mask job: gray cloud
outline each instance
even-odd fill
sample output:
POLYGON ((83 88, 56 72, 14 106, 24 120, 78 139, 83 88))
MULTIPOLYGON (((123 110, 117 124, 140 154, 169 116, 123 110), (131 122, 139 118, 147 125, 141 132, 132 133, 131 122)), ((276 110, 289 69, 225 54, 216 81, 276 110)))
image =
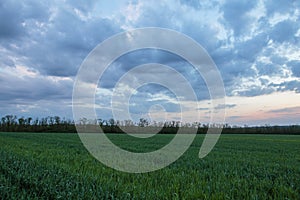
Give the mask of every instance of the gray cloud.
POLYGON ((25 33, 25 31, 21 24, 22 22, 22 17, 20 16, 20 12, 18 12, 18 8, 19 10, 21 9, 19 4, 11 1, 1 1, 0 4, 0 28, 1 26, 0 33, 0 39, 15 38, 25 33), (11 19, 9 20, 6 19, 11 19))
POLYGON ((198 108, 197 110, 203 111, 208 110, 210 110, 210 108, 198 108))
POLYGON ((291 81, 285 81, 281 83, 277 84, 278 83, 270 83, 269 86, 271 87, 275 87, 277 91, 293 91, 297 93, 300 93, 300 81, 298 80, 293 80, 291 81))
POLYGON ((291 61, 286 64, 290 67, 291 67, 292 73, 293 71, 294 76, 299 77, 300 77, 300 60, 293 60, 295 61, 291 61))
POLYGON ((237 106, 236 104, 228 104, 224 105, 220 104, 216 106, 215 109, 228 109, 233 108, 237 106))
MULTIPOLYGON (((79 66, 87 54, 99 43, 108 37, 120 31, 120 27, 117 26, 114 21, 103 18, 84 21, 80 17, 75 11, 73 5, 57 7, 57 5, 47 5, 51 3, 33 1, 22 4, 15 2, 2 3, 1 8, 6 12, 0 12, 2 16, 0 22, 0 40, 2 38, 2 45, 13 51, 16 56, 25 58, 20 62, 36 69, 44 75, 63 76, 74 76, 79 66), (5 37, 14 38, 19 40, 13 42, 16 48, 11 49, 12 40, 4 40, 5 37), (9 18, 10 20, 5 20, 9 18)), ((90 7, 77 5, 76 7, 83 11, 90 7)), ((90 1, 91 6, 94 4, 90 1)))
POLYGON ((13 99, 24 99, 32 101, 37 100, 51 100, 62 99, 69 100, 71 97, 73 84, 71 80, 62 80, 56 81, 48 78, 42 77, 22 77, 18 78, 14 76, 9 76, 0 74, 0 82, 1 86, 0 95, 0 101, 2 100, 7 101, 13 99))
POLYGON ((229 25, 234 31, 235 35, 239 36, 245 34, 245 32, 249 31, 249 27, 251 22, 251 18, 246 15, 247 12, 254 8, 257 3, 257 1, 237 0, 233 0, 235 1, 228 1, 223 5, 222 10, 224 14, 225 23, 229 25))
POLYGON ((43 22, 47 20, 49 13, 48 7, 46 2, 38 1, 28 1, 21 3, 18 1, 2 1, 0 4, 0 28, 1 26, 0 33, 0 41, 7 39, 13 39, 22 38, 28 36, 29 32, 32 27, 27 27, 27 24, 35 20, 40 20, 38 21, 43 22))
POLYGON ((294 36, 297 31, 299 27, 300 26, 296 23, 290 20, 286 20, 281 22, 280 22, 274 26, 270 32, 270 38, 277 42, 281 43, 284 42, 295 42, 296 39, 295 36, 294 36))
POLYGON ((242 59, 246 60, 250 63, 253 63, 263 48, 264 47, 267 45, 268 41, 268 36, 266 33, 262 33, 255 36, 249 40, 245 41, 246 42, 237 43, 236 47, 237 51, 237 59, 241 60, 242 59))
POLYGON ((180 0, 180 3, 183 5, 189 6, 191 9, 199 9, 201 6, 201 1, 195 0, 180 0))
POLYGON ((299 7, 299 1, 294 0, 288 1, 282 0, 278 0, 275 2, 271 0, 266 0, 265 3, 265 5, 268 15, 271 15, 277 12, 280 13, 286 13, 294 10, 295 7, 299 7))
POLYGON ((262 75, 268 75, 272 76, 273 75, 277 75, 282 73, 282 69, 280 65, 274 64, 267 64, 258 62, 257 65, 258 71, 259 69, 259 74, 262 75))
POLYGON ((268 112, 273 113, 291 113, 300 111, 300 107, 290 107, 286 108, 278 109, 268 111, 268 112))

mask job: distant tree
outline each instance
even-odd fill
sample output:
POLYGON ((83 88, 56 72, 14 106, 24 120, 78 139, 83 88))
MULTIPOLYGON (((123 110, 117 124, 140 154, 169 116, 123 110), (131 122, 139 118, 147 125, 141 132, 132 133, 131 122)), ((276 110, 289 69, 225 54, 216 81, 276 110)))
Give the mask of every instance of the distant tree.
POLYGON ((98 122, 99 126, 103 126, 103 121, 100 117, 98 120, 98 122))
POLYGON ((59 125, 61 121, 61 120, 59 116, 55 116, 54 118, 55 124, 59 125))
POLYGON ((18 119, 18 122, 21 127, 23 127, 25 125, 25 121, 24 117, 22 117, 18 119))
POLYGON ((25 119, 25 124, 26 126, 30 126, 31 125, 32 117, 29 117, 25 119))
POLYGON ((134 124, 132 120, 125 120, 124 125, 128 127, 130 126, 134 126, 132 125, 134 124))
POLYGON ((108 120, 110 126, 112 127, 115 126, 115 121, 112 117, 110 120, 109 118, 109 122, 108 120))
POLYGON ((87 125, 88 121, 88 119, 84 117, 85 118, 80 119, 80 124, 83 125, 87 125))
POLYGON ((145 127, 149 125, 149 124, 148 120, 144 118, 140 118, 139 121, 139 126, 141 127, 145 127))

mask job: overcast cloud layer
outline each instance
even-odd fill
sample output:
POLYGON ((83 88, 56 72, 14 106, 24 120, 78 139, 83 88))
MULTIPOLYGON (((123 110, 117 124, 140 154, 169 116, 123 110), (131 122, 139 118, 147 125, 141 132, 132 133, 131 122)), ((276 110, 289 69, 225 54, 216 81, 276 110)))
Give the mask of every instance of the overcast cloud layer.
MULTIPOLYGON (((254 97, 260 99, 267 95, 286 93, 291 94, 285 98, 299 98, 300 88, 300 1, 268 0, 246 1, 240 0, 228 1, 224 0, 216 1, 179 0, 151 1, 100 1, 84 0, 48 1, 27 0, 23 1, 0 1, 0 115, 15 114, 22 116, 41 116, 56 115, 72 118, 71 107, 73 82, 80 65, 91 50, 97 45, 112 35, 134 28, 149 27, 159 27, 172 29, 184 33, 199 43, 207 50, 219 69, 223 78, 227 97, 234 102, 229 102, 225 109, 232 110, 232 115, 227 118, 233 123, 247 123, 248 118, 243 121, 236 120, 240 115, 233 110, 242 109, 243 99, 254 97)), ((190 82, 197 93, 198 101, 208 101, 209 96, 204 82, 188 63, 177 56, 169 53, 155 50, 146 50, 131 53, 121 57, 112 64, 101 80, 98 95, 99 112, 102 118, 110 118, 111 112, 106 108, 110 102, 109 96, 117 80, 127 71, 137 65, 153 62, 169 65, 184 75, 190 82)), ((144 103, 134 105, 130 108, 133 113, 144 113, 154 104, 163 104, 168 112, 178 112, 178 107, 171 92, 159 86, 154 84, 140 88, 137 94, 133 96, 133 101, 144 103), (150 104, 144 104, 146 98, 150 104)), ((299 110, 290 117, 286 111, 290 108, 300 108, 300 103, 284 105, 279 103, 264 110, 265 118, 253 120, 254 124, 269 123, 297 123, 296 118, 300 116, 299 110)), ((201 107, 194 108, 206 113, 209 103, 201 107)), ((268 106, 269 102, 259 102, 268 106)))

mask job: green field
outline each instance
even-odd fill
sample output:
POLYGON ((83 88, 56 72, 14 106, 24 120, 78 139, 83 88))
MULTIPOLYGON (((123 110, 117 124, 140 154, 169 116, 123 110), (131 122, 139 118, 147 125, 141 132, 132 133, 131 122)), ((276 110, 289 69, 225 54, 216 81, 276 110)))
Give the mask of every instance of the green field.
MULTIPOLYGON (((300 199, 300 136, 284 135, 221 135, 220 139, 212 152, 202 160, 197 157, 204 135, 198 135, 189 150, 176 162, 161 170, 144 174, 130 174, 116 171, 103 165, 91 156, 84 147, 76 134, 38 133, 0 133, 0 199, 300 199)), ((133 140, 129 136, 113 134, 109 136, 112 141, 125 149, 137 152, 143 152, 157 149, 165 145, 172 139, 173 135, 158 135, 152 138, 141 140, 133 140)))

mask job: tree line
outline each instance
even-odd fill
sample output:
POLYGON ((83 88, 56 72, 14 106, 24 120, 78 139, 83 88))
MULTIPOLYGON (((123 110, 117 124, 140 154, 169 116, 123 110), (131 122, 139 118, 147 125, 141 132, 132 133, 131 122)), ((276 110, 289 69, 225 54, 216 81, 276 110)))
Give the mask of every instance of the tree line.
POLYGON ((74 121, 56 116, 50 116, 41 118, 23 117, 18 118, 17 116, 13 115, 7 115, 3 117, 2 116, 0 123, 0 131, 5 132, 72 132, 70 133, 76 132, 76 129, 74 121))
MULTIPOLYGON (((248 127, 247 125, 241 126, 232 126, 228 124, 207 124, 198 122, 188 123, 177 121, 155 122, 157 121, 150 122, 146 119, 142 118, 137 122, 133 122, 132 120, 118 120, 110 119, 106 120, 104 119, 90 120, 86 118, 82 118, 80 121, 76 122, 77 128, 84 128, 100 126, 105 133, 124 133, 124 130, 130 130, 138 133, 140 129, 138 128, 143 128, 143 130, 158 130, 162 134, 173 134, 177 132, 179 128, 185 128, 185 130, 196 129, 198 134, 205 134, 209 128, 223 128, 222 134, 300 134, 300 125, 278 126, 274 126, 266 125, 262 126, 248 127)), ((45 132, 68 133, 75 133, 77 132, 74 120, 67 119, 56 116, 50 116, 41 118, 23 117, 18 117, 15 115, 7 115, 2 117, 0 123, 0 132, 45 132)))

